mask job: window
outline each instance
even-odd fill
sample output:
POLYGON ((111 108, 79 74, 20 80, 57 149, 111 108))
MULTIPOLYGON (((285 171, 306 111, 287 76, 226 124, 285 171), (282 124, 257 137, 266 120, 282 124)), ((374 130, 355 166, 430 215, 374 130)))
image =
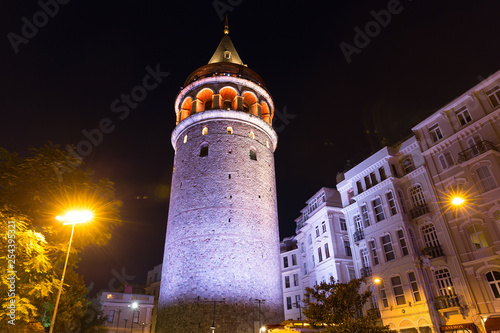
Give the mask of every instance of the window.
POLYGON ((322 224, 322 233, 326 233, 327 230, 325 221, 323 221, 322 224))
POLYGON ((494 108, 500 105, 500 88, 498 85, 486 92, 486 94, 488 97, 494 108))
POLYGON ((460 124, 462 126, 472 121, 472 119, 468 110, 466 106, 463 106, 463 107, 455 111, 455 113, 460 124))
POLYGON ((363 267, 371 267, 368 250, 367 248, 361 248, 360 252, 361 254, 363 267))
POLYGON ((292 254, 292 266, 296 266, 297 265, 297 261, 296 254, 292 254))
POLYGON ((285 288, 290 288, 290 280, 289 276, 285 276, 285 288))
POLYGON ((435 271, 435 276, 439 294, 441 296, 456 296, 456 295, 452 280, 451 281, 451 276, 447 268, 443 268, 435 271))
POLYGON ((115 310, 109 310, 108 315, 108 321, 109 323, 113 323, 114 320, 115 310))
POLYGON ((307 270, 307 266, 305 262, 304 261, 303 266, 304 275, 307 275, 308 271, 307 270))
POLYGON ((312 267, 315 267, 315 262, 314 255, 312 255, 311 258, 312 263, 312 267))
POLYGON ((468 231, 471 239, 474 250, 483 248, 488 247, 488 244, 485 237, 483 232, 481 226, 477 224, 475 224, 468 227, 468 231))
POLYGON ((287 268, 289 266, 288 262, 288 258, 289 257, 285 256, 283 258, 283 264, 284 268, 287 268))
POLYGON ((421 185, 414 185, 416 186, 411 187, 409 191, 413 207, 417 207, 422 206, 426 204, 426 202, 421 185))
POLYGON ((368 213, 367 207, 366 205, 362 205, 361 208, 363 220, 365 228, 369 226, 370 226, 370 221, 368 213))
POLYGON ((348 240, 344 240, 344 244, 345 252, 346 256, 347 256, 351 257, 352 255, 350 244, 348 240))
POLYGON ((403 287, 402 286, 401 278, 400 276, 396 276, 391 278, 391 282, 393 290, 397 305, 402 305, 406 304, 403 287))
POLYGON ((383 211, 382 202, 380 198, 376 198, 376 199, 372 201, 372 203, 376 219, 377 222, 379 222, 385 219, 384 213, 383 211))
POLYGON ((250 137, 251 139, 255 139, 255 136, 253 131, 250 131, 250 137))
POLYGON ((287 297, 286 299, 287 305, 287 309, 290 310, 292 309, 292 301, 291 297, 287 297))
POLYGON ((231 127, 227 127, 227 134, 228 134, 232 135, 233 133, 233 128, 231 127))
POLYGON ((308 244, 312 244, 312 235, 310 234, 308 234, 308 244))
POLYGON ((186 135, 185 134, 183 141, 183 143, 186 143, 187 141, 188 136, 186 135))
POLYGON ((381 181, 385 180, 387 178, 384 167, 380 167, 382 168, 379 168, 379 174, 381 181))
POLYGON ((470 154, 471 152, 473 156, 477 156, 483 148, 483 143, 481 138, 479 135, 475 135, 467 139, 467 144, 469 148, 470 154))
POLYGON ((381 238, 381 239, 384 251, 386 261, 394 260, 396 258, 395 257, 391 241, 391 239, 390 235, 386 235, 381 238))
POLYGON ((328 243, 326 243, 324 244, 325 256, 327 258, 331 257, 330 256, 329 248, 328 243))
POLYGON ((356 184, 358 192, 358 194, 359 194, 363 192, 363 190, 362 186, 361 181, 357 181, 356 184))
POLYGON ((341 230, 346 231, 347 231, 347 227, 346 220, 343 218, 339 218, 340 226, 341 230))
POLYGON ((405 203, 402 192, 400 191, 396 192, 398 193, 398 197, 400 202, 400 204, 404 213, 407 213, 407 211, 405 203))
POLYGON ((429 128, 429 132, 434 143, 438 141, 443 138, 443 135, 437 123, 429 128))
POLYGON ((257 160, 257 155, 255 151, 256 150, 250 149, 249 154, 250 160, 258 161, 257 160))
POLYGON ((407 174, 413 171, 414 170, 414 166, 411 158, 410 157, 406 157, 402 162, 403 169, 405 174, 407 174))
POLYGON ((439 155, 439 157, 438 158, 442 168, 444 170, 454 165, 454 162, 452 156, 449 152, 444 152, 443 154, 439 155))
POLYGON ((380 284, 380 294, 383 305, 384 309, 385 308, 389 307, 387 296, 385 289, 385 288, 384 284, 380 284))
POLYGON ((133 323, 138 323, 139 321, 140 311, 134 311, 133 314, 133 323))
POLYGON ((487 166, 483 165, 475 170, 475 173, 480 184, 482 191, 485 192, 489 191, 497 187, 496 183, 487 166))
POLYGON ((293 276, 294 282, 294 286, 299 286, 299 276, 298 274, 294 274, 293 276))
POLYGON ((304 242, 301 242, 301 253, 304 253, 305 251, 305 246, 304 242))
POLYGON ((296 295, 295 298, 295 306, 300 309, 301 305, 300 307, 300 299, 301 301, 300 295, 296 295))
POLYGON ((365 176, 364 178, 365 184, 367 189, 371 188, 372 185, 370 180, 369 176, 365 176))
POLYGON ((407 256, 409 253, 406 241, 404 235, 403 230, 400 229, 396 231, 397 236, 398 236, 402 254, 402 256, 407 256))
POLYGON ((370 173, 370 176, 372 185, 376 185, 378 183, 375 173, 370 173))
POLYGON ((209 148, 207 143, 203 143, 201 146, 200 151, 200 157, 204 157, 208 155, 208 148, 209 148))
POLYGON ((486 273, 486 278, 490 286, 495 298, 500 298, 500 272, 496 271, 493 271, 486 273))
POLYGON ((357 279, 356 278, 356 276, 354 268, 349 268, 348 270, 349 276, 349 280, 357 279))
POLYGON ((318 261, 321 262, 323 261, 323 259, 321 247, 320 247, 317 249, 318 253, 318 261))
POLYGON ((205 126, 202 130, 202 135, 207 135, 208 133, 208 128, 206 127, 205 126))
POLYGON ((320 236, 320 233, 319 226, 315 226, 315 230, 316 238, 320 236))
POLYGON ((421 298, 419 290, 417 280, 416 282, 416 277, 414 272, 409 272, 408 275, 408 281, 409 279, 411 289, 413 294, 413 298, 415 302, 417 302, 421 301, 421 298))
POLYGON ((357 234, 361 234, 363 232, 363 228, 361 220, 361 217, 359 215, 355 215, 357 216, 354 216, 354 223, 355 229, 357 233, 357 234))
POLYGON ((392 192, 388 192, 387 194, 386 192, 386 197, 389 204, 391 215, 395 215, 397 214, 397 210, 393 194, 392 192))
POLYGON ((422 234, 424 239, 424 243, 425 247, 439 247, 440 245, 435 229, 434 224, 430 223, 425 225, 422 228, 422 234))
POLYGON ((372 256, 373 261, 373 265, 375 266, 379 264, 379 261, 377 252, 376 245, 374 240, 370 240, 372 241, 369 241, 370 249, 372 256))

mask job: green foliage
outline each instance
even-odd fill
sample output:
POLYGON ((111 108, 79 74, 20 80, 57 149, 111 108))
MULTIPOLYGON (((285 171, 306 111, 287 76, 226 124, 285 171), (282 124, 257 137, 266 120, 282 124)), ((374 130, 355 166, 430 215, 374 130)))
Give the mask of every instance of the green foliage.
MULTIPOLYGON (((54 218, 74 209, 90 209, 95 216, 90 222, 75 226, 74 236, 63 290, 57 316, 55 331, 70 332, 74 327, 78 327, 88 308, 87 293, 83 279, 74 270, 79 260, 79 254, 84 247, 90 245, 103 246, 110 240, 113 231, 121 222, 119 215, 120 201, 115 199, 114 184, 108 179, 95 179, 92 171, 84 169, 82 161, 72 152, 70 146, 66 151, 50 143, 38 149, 31 149, 28 156, 23 158, 0 147, 0 262, 4 268, 8 266, 9 254, 15 254, 15 263, 11 262, 16 272, 15 294, 16 308, 16 326, 39 320, 45 327, 50 321, 61 278, 71 232, 71 226, 64 225, 54 218), (15 237, 9 240, 9 230, 10 225, 15 225, 15 237)), ((0 286, 0 330, 7 325, 7 309, 13 297, 8 296, 11 285, 7 271, 2 270, 0 286)))
POLYGON ((306 288, 306 294, 304 300, 305 306, 304 313, 314 327, 325 327, 323 332, 330 333, 386 333, 391 332, 387 326, 380 326, 377 314, 377 310, 373 309, 369 310, 365 315, 362 315, 363 306, 367 303, 371 296, 371 291, 359 292, 362 281, 361 279, 354 279, 347 283, 337 283, 332 277, 330 283, 322 282, 312 288, 306 288))

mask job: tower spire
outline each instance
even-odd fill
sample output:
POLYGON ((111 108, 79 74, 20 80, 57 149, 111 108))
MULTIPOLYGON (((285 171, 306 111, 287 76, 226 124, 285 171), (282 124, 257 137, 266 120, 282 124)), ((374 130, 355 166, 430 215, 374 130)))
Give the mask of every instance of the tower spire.
POLYGON ((225 19, 224 34, 227 35, 229 34, 228 17, 228 14, 226 14, 225 19))

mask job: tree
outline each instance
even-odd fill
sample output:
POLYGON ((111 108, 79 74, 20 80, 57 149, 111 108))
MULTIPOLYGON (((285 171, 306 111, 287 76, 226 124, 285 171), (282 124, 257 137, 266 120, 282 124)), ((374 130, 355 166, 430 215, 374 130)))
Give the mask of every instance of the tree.
POLYGON ((324 332, 329 333, 386 333, 391 332, 388 327, 378 324, 379 320, 376 309, 369 309, 364 316, 362 313, 363 307, 371 297, 371 291, 359 292, 362 281, 362 279, 354 279, 347 283, 338 283, 331 277, 330 283, 322 282, 312 288, 306 288, 306 292, 304 300, 305 306, 304 313, 314 327, 325 327, 324 332))
MULTIPOLYGON (((12 302, 16 303, 16 326, 35 322, 50 323, 53 307, 59 286, 72 227, 65 226, 55 220, 55 216, 62 215, 69 210, 86 208, 93 211, 94 217, 92 221, 75 228, 69 263, 58 313, 61 325, 65 322, 79 323, 85 314, 89 303, 85 298, 88 292, 82 278, 75 270, 80 259, 78 255, 84 247, 90 245, 103 246, 110 240, 113 231, 121 222, 119 215, 120 201, 115 198, 114 184, 109 179, 96 179, 93 172, 84 168, 83 161, 75 155, 70 146, 65 150, 50 143, 38 149, 31 149, 29 155, 23 158, 0 147, 0 261, 4 267, 12 267, 15 272, 15 279, 10 281, 8 271, 2 271, 0 286, 0 306, 3 310, 0 316, 0 328, 9 327, 7 310, 12 302), (14 292, 10 292, 12 285, 16 288, 14 292)), ((71 332, 72 328, 56 326, 56 331, 71 332)))

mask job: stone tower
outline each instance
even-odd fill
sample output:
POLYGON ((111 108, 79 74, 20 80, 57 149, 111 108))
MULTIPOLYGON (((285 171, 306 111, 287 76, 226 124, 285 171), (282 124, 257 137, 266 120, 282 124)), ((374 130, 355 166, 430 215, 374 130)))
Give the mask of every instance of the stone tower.
POLYGON ((260 76, 243 64, 228 34, 227 21, 223 38, 208 64, 194 71, 187 79, 175 102, 177 124, 171 137, 175 153, 158 314, 158 332, 166 333, 189 332, 253 333, 259 331, 259 325, 276 324, 283 320, 283 306, 281 282, 276 188, 273 150, 277 147, 277 136, 271 125, 274 112, 273 100, 260 76))

